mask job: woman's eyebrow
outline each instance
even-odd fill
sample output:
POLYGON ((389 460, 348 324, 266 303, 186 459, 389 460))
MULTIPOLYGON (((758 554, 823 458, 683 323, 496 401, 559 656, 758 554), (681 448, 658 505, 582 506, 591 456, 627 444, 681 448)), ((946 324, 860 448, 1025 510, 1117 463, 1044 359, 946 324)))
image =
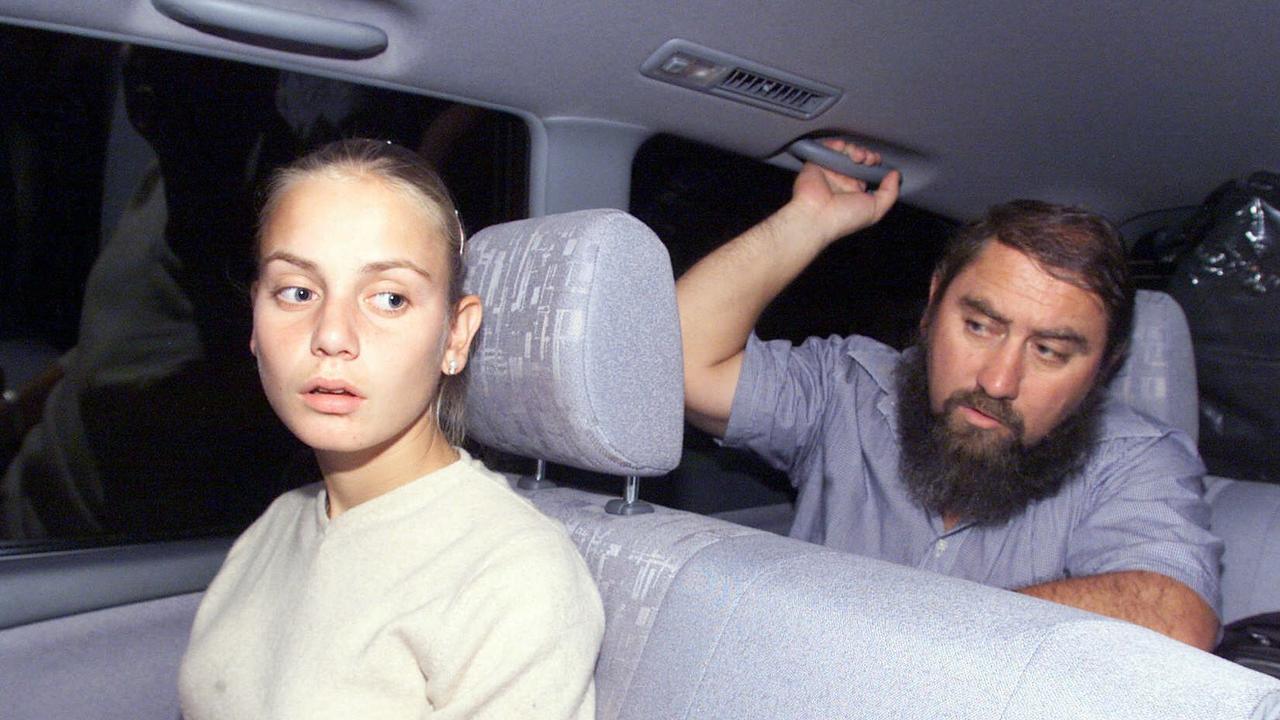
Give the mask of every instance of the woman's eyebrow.
POLYGON ((431 281, 432 277, 431 273, 421 266, 411 261, 403 259, 380 261, 368 263, 361 267, 360 274, 373 274, 392 269, 407 269, 419 274, 429 281, 431 281))
POLYGON ((265 266, 271 262, 278 260, 294 265, 307 272, 314 272, 317 268, 316 264, 291 253, 283 251, 275 251, 262 258, 260 265, 265 266))

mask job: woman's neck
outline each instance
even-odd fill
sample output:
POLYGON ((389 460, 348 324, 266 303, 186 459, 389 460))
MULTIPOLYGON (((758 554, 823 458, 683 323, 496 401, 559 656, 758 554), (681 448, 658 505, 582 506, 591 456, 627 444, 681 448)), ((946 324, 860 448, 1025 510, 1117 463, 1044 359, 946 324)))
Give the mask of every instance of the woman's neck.
POLYGON ((339 453, 316 450, 316 456, 324 478, 328 499, 329 518, 335 518, 342 513, 454 462, 460 457, 441 432, 434 425, 417 433, 413 431, 382 446, 354 453, 339 453))

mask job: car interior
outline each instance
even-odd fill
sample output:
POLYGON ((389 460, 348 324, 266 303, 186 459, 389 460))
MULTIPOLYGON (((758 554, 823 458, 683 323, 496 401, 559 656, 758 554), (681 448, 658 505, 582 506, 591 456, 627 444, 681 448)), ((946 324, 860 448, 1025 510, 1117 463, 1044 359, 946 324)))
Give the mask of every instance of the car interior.
MULTIPOLYGON (((768 309, 756 332, 772 338, 861 332, 900 348, 912 342, 933 262, 948 234, 995 202, 1025 196, 1084 205, 1117 223, 1130 245, 1140 286, 1130 352, 1108 393, 1204 442, 1217 416, 1207 413, 1191 315, 1169 292, 1173 261, 1139 252, 1189 220, 1221 183, 1280 166, 1274 98, 1280 94, 1280 28, 1249 2, 1150 7, 1010 1, 910 6, 819 0, 760 5, 727 2, 468 5, 422 0, 133 0, 110 4, 0 0, 0 82, 7 104, 0 131, 0 353, 7 426, 0 430, 4 477, 0 523, 0 718, 178 718, 176 675, 197 604, 235 536, 281 491, 315 479, 315 467, 265 406, 247 349, 249 259, 258 186, 271 169, 330 139, 360 135, 396 141, 429 157, 454 191, 468 233, 465 288, 481 296, 487 313, 468 368, 468 443, 543 512, 561 521, 584 558, 605 602, 606 632, 595 674, 598 718, 1101 717, 1280 718, 1280 681, 1133 625, 973 583, 827 549, 787 537, 794 494, 784 477, 685 424, 675 279, 697 259, 781 206, 804 160, 849 170, 814 140, 843 136, 875 149, 904 176, 903 201, 882 223, 832 248, 768 309), (38 491, 15 501, 18 477, 38 491)), ((1206 456, 1213 531, 1224 541, 1222 623, 1280 609, 1280 468, 1206 456)), ((1275 259, 1254 263, 1264 299, 1275 259)))

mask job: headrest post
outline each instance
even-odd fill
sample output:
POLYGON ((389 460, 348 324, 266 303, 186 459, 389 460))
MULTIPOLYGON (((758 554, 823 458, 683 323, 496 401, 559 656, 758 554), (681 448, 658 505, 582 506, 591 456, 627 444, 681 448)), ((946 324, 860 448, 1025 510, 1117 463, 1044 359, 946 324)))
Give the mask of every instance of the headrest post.
POLYGON ((547 479, 546 474, 546 461, 539 458, 536 462, 535 476, 531 477, 521 477, 517 484, 520 489, 529 490, 534 490, 557 487, 555 483, 547 479))
POLYGON ((606 512, 610 514, 626 516, 653 513, 654 509, 651 505, 638 499, 639 478, 635 476, 627 476, 623 499, 612 499, 606 505, 606 512))

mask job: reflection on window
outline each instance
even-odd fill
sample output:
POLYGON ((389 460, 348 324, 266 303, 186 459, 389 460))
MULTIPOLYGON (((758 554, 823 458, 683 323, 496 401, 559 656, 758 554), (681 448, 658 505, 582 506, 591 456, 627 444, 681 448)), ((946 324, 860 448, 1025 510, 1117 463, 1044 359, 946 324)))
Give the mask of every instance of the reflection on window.
POLYGON ((310 457, 266 406, 248 350, 250 258, 258 189, 272 169, 325 142, 354 135, 386 139, 418 150, 435 163, 456 195, 468 231, 526 214, 527 132, 514 117, 463 105, 295 73, 137 46, 126 46, 39 31, 0 26, 0 87, 8 109, 0 121, 0 360, 6 397, 0 423, 0 543, 12 548, 50 539, 128 539, 234 531, 252 519, 282 490, 311 478, 310 457))

